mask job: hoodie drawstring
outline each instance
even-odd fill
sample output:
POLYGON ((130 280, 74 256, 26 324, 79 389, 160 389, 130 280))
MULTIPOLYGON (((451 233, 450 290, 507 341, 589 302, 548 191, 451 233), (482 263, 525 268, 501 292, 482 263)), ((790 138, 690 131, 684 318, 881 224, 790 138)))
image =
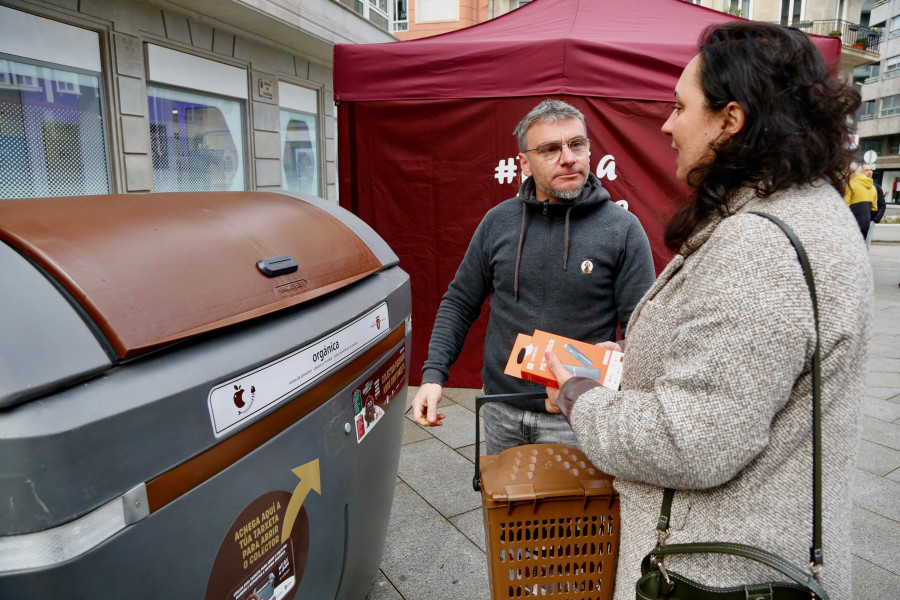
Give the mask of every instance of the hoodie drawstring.
MULTIPOLYGON (((527 205, 523 201, 522 206, 523 210, 520 235, 518 243, 514 277, 514 300, 518 301, 519 277, 522 251, 524 243, 524 239, 527 222, 527 213, 528 215, 527 205)), ((569 246, 570 214, 574 206, 569 206, 566 212, 565 220, 563 271, 567 271, 568 254, 569 246)))
POLYGON ((523 209, 520 236, 518 244, 514 278, 514 300, 518 301, 518 287, 520 263, 527 220, 527 206, 523 200, 522 207, 523 209))

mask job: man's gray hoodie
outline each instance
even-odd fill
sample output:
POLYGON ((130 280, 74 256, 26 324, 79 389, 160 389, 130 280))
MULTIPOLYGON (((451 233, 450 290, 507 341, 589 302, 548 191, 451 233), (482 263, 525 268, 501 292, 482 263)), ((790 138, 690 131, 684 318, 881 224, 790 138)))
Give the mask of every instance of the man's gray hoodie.
MULTIPOLYGON (((537 329, 592 343, 615 339, 620 324, 623 337, 633 308, 656 278, 648 239, 636 216, 609 200, 609 195, 594 175, 589 174, 584 190, 575 201, 541 202, 536 199, 533 179, 526 179, 517 196, 491 209, 478 226, 460 266, 438 309, 421 381, 444 385, 449 375, 449 366, 457 359, 472 323, 476 320, 488 295, 491 299, 482 373, 484 391, 489 394, 534 391, 541 386, 503 374, 504 368, 518 332, 530 334, 537 329)), ((543 401, 535 401, 529 408, 534 411, 545 411, 543 401)))

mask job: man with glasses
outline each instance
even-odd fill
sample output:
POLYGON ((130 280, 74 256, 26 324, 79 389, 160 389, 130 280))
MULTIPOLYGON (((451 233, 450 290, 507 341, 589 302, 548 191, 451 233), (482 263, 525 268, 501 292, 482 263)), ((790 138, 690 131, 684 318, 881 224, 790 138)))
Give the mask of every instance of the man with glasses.
MULTIPOLYGON (((422 426, 440 426, 445 415, 436 412, 444 383, 485 300, 491 298, 482 374, 484 393, 491 394, 541 390, 541 386, 505 375, 503 371, 517 335, 538 329, 593 343, 616 339, 619 326, 623 337, 633 308, 656 278, 648 239, 636 217, 611 201, 596 176, 589 171, 590 143, 582 113, 562 101, 545 100, 533 109, 515 128, 522 172, 526 177, 517 196, 491 209, 478 226, 462 262, 441 303, 434 324, 421 385, 413 401, 413 417, 422 426)), ((577 446, 577 440, 562 415, 548 413, 544 400, 536 400, 526 406, 492 403, 483 407, 488 454, 496 454, 507 448, 528 443, 563 443, 577 446)))

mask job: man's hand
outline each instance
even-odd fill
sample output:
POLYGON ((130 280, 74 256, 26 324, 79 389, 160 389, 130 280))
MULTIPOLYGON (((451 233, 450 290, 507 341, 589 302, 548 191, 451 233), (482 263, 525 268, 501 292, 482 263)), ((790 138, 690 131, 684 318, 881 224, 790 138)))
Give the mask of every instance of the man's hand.
POLYGON ((435 426, 441 426, 446 414, 435 412, 442 396, 442 386, 435 383, 423 383, 419 388, 412 402, 412 412, 414 420, 417 424, 428 427, 435 426))

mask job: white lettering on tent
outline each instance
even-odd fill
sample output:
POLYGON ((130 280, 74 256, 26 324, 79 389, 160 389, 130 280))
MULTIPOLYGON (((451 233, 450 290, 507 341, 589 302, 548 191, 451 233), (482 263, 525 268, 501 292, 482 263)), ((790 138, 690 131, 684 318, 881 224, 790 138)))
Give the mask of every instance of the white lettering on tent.
POLYGON ((629 205, 628 201, 624 199, 621 199, 615 202, 615 203, 620 206, 626 210, 629 210, 629 205))
POLYGON ((508 158, 505 162, 502 158, 498 163, 498 165, 495 169, 495 174, 494 178, 497 179, 500 184, 513 182, 516 176, 517 167, 513 158, 508 158))
POLYGON ((610 154, 603 156, 599 162, 597 167, 596 174, 599 179, 603 179, 605 177, 611 181, 615 180, 617 177, 615 170, 616 165, 614 156, 610 154))

